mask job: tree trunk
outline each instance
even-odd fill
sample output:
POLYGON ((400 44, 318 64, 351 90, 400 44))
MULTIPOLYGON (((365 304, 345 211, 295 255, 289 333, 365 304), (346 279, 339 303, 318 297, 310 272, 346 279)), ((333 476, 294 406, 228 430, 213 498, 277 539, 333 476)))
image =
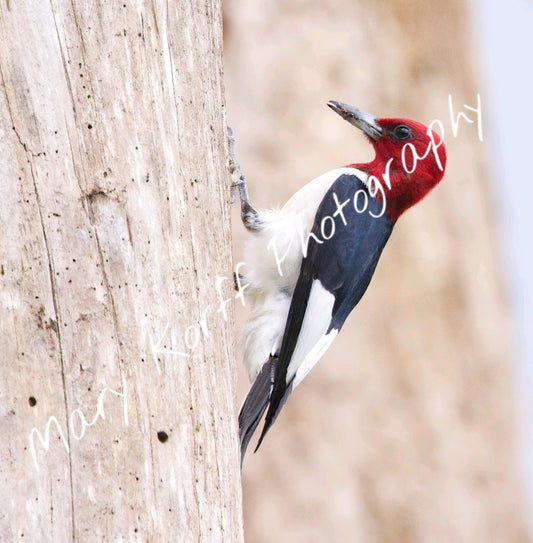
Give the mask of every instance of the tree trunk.
POLYGON ((0 541, 55 541, 242 541, 240 477, 234 405, 231 262, 221 48, 222 36, 220 2, 65 3, 60 0, 49 4, 6 1, 0 7, 0 366, 1 457, 0 541))
MULTIPOLYGON (((248 454, 243 467, 246 534, 253 543, 271 542, 271 533, 283 529, 283 542, 426 543, 513 543, 529 541, 518 473, 509 322, 499 257, 493 189, 484 160, 491 128, 485 93, 476 79, 465 0, 380 0, 330 0, 294 3, 228 0, 225 5, 226 78, 229 119, 237 137, 239 159, 247 177, 251 203, 259 208, 282 204, 310 179, 339 166, 373 159, 372 149, 359 132, 324 106, 331 99, 350 103, 381 117, 408 117, 428 124, 435 118, 444 123, 448 162, 444 180, 425 200, 401 217, 381 258, 369 289, 326 355, 293 394, 256 455, 248 454), (447 95, 452 99, 454 122, 460 111, 475 122, 459 121, 455 137, 447 95), (477 93, 481 98, 482 120, 462 105, 477 106, 477 93)), ((240 397, 244 396, 249 385, 243 371, 240 397)), ((240 252, 244 236, 234 237, 240 252)))

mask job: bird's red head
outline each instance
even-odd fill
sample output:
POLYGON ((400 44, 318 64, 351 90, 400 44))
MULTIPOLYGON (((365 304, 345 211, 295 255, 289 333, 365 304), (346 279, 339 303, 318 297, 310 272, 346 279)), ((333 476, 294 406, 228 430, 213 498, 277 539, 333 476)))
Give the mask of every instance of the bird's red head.
POLYGON ((377 192, 376 197, 381 199, 385 194, 386 211, 394 222, 406 210, 427 195, 442 179, 446 164, 446 153, 444 144, 439 136, 422 124, 413 120, 387 118, 378 119, 367 113, 342 103, 330 101, 328 105, 346 120, 363 131, 373 145, 376 155, 372 162, 365 164, 350 164, 373 177, 384 187, 384 192, 377 192))

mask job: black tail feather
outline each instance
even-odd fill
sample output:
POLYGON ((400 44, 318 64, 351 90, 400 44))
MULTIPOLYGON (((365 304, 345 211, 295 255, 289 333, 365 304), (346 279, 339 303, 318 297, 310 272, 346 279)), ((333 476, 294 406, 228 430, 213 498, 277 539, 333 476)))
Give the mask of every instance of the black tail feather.
POLYGON ((266 434, 271 426, 273 425, 286 402, 293 388, 292 385, 292 379, 291 382, 286 388, 282 397, 274 411, 273 409, 273 405, 270 403, 265 420, 264 426, 260 436, 256 447, 254 453, 258 450, 266 434))
POLYGON ((241 467, 248 444, 260 421, 269 403, 272 389, 273 376, 278 358, 271 356, 268 361, 264 364, 260 372, 255 379, 241 409, 239 416, 239 428, 241 448, 241 467))

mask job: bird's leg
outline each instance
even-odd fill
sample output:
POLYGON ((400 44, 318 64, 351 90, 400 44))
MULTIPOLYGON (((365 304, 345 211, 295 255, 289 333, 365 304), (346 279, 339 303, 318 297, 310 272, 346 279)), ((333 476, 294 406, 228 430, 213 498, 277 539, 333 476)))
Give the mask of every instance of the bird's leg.
POLYGON ((250 205, 245 177, 235 156, 235 142, 232 129, 227 126, 229 150, 229 167, 232 178, 231 193, 231 203, 234 203, 236 198, 236 190, 238 188, 241 205, 241 218, 244 225, 248 230, 261 230, 261 221, 258 212, 250 205))

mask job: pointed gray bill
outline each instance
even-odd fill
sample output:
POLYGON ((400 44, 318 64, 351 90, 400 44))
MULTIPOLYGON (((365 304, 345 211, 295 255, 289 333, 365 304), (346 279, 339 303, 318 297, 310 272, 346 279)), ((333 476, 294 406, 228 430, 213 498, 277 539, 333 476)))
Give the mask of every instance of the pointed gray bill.
POLYGON ((361 130, 370 138, 375 141, 383 135, 383 131, 376 117, 371 114, 361 110, 357 109, 352 106, 336 101, 329 101, 327 105, 344 119, 361 130))

